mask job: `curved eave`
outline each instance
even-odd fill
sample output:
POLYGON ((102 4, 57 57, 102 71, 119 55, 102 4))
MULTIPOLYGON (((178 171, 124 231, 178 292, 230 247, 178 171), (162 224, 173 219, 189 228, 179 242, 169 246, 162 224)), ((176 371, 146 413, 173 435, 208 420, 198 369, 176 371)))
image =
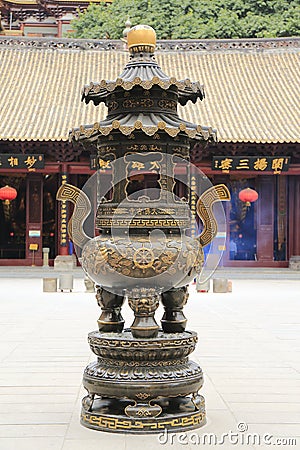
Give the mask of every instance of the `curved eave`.
POLYGON ((113 92, 119 87, 120 87, 127 91, 132 90, 134 87, 139 86, 146 90, 150 90, 154 86, 158 86, 164 90, 168 90, 172 86, 178 87, 179 103, 184 106, 190 99, 194 104, 198 99, 202 100, 205 96, 204 91, 204 86, 197 82, 193 82, 189 79, 181 80, 177 80, 174 77, 166 79, 162 79, 156 76, 148 80, 143 80, 139 77, 135 77, 132 81, 128 81, 121 78, 118 78, 114 81, 103 80, 98 83, 91 82, 90 84, 84 87, 81 100, 88 104, 91 100, 97 106, 102 102, 104 103, 108 95, 113 92))
POLYGON ((142 131, 148 136, 152 136, 159 131, 163 131, 173 138, 180 133, 186 134, 191 139, 199 141, 217 141, 216 130, 210 127, 204 127, 200 125, 196 125, 179 119, 177 122, 176 118, 166 115, 155 115, 145 116, 141 114, 137 116, 132 115, 122 116, 116 116, 111 120, 106 120, 101 122, 97 122, 92 125, 83 125, 70 131, 69 139, 78 141, 87 139, 91 141, 96 140, 99 135, 107 136, 115 130, 119 130, 124 136, 128 136, 136 131, 142 131))
POLYGON ((97 93, 96 93, 92 91, 87 95, 86 96, 85 91, 83 91, 81 99, 81 101, 83 101, 87 104, 91 101, 93 102, 95 106, 97 106, 101 103, 103 103, 105 104, 107 97, 109 94, 109 93, 106 89, 102 89, 97 93))
POLYGON ((204 86, 199 83, 197 87, 197 81, 193 84, 195 85, 194 89, 189 89, 191 88, 187 87, 183 90, 179 90, 178 93, 178 100, 181 105, 184 106, 186 105, 188 101, 190 101, 195 104, 199 98, 202 101, 205 97, 204 86))

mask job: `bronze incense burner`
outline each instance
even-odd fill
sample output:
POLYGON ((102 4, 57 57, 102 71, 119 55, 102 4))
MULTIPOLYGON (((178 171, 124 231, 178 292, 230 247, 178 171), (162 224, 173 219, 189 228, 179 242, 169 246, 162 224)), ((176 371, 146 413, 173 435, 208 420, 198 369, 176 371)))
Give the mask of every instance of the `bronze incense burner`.
POLYGON ((106 104, 108 111, 106 119, 91 126, 82 126, 71 131, 71 138, 97 150, 100 168, 99 181, 105 172, 111 176, 110 190, 97 198, 96 226, 99 236, 88 236, 84 229, 84 223, 91 210, 91 202, 88 194, 67 183, 60 187, 57 196, 58 200, 71 200, 74 204, 74 212, 69 225, 69 232, 75 244, 82 249, 81 260, 84 271, 97 285, 97 301, 102 310, 98 323, 99 330, 89 334, 88 342, 98 360, 88 365, 84 372, 83 383, 88 393, 82 402, 81 423, 86 427, 110 432, 154 433, 165 429, 176 431, 196 428, 206 423, 204 399, 198 392, 204 383, 201 368, 188 358, 196 346, 197 334, 187 330, 183 308, 188 298, 187 286, 201 270, 203 262, 203 247, 211 242, 217 233, 217 222, 212 209, 214 203, 231 198, 225 185, 214 186, 204 192, 197 200, 197 211, 203 225, 202 233, 197 237, 190 233, 192 217, 189 205, 189 188, 181 189, 181 196, 175 194, 175 170, 185 164, 189 168, 189 152, 193 141, 207 142, 216 139, 215 130, 181 120, 177 113, 177 107, 204 97, 203 87, 198 83, 168 77, 157 64, 154 57, 155 33, 152 28, 141 25, 131 29, 128 34, 129 62, 116 80, 92 83, 84 89, 83 100, 106 104), (121 309, 126 299, 135 315, 131 328, 125 329, 121 309), (160 328, 155 319, 155 312, 160 302, 165 306, 160 328))

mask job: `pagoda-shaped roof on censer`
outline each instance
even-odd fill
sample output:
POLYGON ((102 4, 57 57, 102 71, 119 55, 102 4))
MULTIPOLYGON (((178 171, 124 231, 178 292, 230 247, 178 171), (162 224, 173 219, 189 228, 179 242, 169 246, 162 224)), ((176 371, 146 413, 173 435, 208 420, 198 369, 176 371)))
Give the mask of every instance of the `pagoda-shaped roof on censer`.
POLYGON ((84 87, 82 99, 87 105, 91 100, 95 106, 105 102, 109 109, 107 118, 92 125, 82 125, 78 128, 74 128, 70 133, 70 139, 94 141, 101 135, 107 136, 114 130, 119 130, 122 134, 127 136, 136 130, 143 131, 147 136, 152 136, 158 131, 164 131, 173 138, 180 133, 186 134, 189 138, 202 141, 216 141, 216 130, 191 123, 180 118, 177 113, 177 104, 185 105, 189 101, 195 103, 198 99, 203 100, 205 96, 203 86, 197 81, 193 83, 190 79, 178 80, 165 74, 156 61, 154 56, 155 42, 155 32, 152 28, 145 25, 140 25, 132 28, 128 34, 128 46, 130 54, 130 59, 123 71, 114 81, 102 80, 98 82, 92 82, 84 87), (147 92, 156 87, 167 92, 176 92, 176 104, 172 111, 168 108, 157 110, 133 108, 129 111, 124 110, 110 111, 111 100, 121 95, 121 91, 127 91, 129 96, 130 91, 138 87, 147 92))

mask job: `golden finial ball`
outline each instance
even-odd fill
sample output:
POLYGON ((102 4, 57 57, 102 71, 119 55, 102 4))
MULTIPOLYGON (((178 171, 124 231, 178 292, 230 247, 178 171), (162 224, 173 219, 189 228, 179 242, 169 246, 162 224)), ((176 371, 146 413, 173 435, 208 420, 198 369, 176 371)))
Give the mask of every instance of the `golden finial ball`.
POLYGON ((156 35, 155 30, 151 27, 147 25, 136 25, 129 30, 127 37, 127 43, 129 51, 135 52, 138 51, 147 51, 154 52, 156 43, 156 35))

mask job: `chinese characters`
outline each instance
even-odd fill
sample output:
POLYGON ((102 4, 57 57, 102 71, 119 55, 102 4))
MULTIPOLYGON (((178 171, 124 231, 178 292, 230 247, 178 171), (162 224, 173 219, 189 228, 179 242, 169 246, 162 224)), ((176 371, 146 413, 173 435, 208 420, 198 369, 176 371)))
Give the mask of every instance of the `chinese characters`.
POLYGON ((7 169, 27 169, 28 172, 33 172, 39 169, 44 169, 44 155, 40 154, 0 154, 0 167, 7 169))
POLYGON ((279 174, 283 171, 288 171, 290 161, 290 157, 281 156, 271 157, 260 156, 238 157, 233 156, 231 157, 217 156, 213 157, 212 166, 212 170, 217 170, 223 173, 228 173, 233 170, 242 172, 245 171, 264 172, 271 171, 275 174, 279 174))

